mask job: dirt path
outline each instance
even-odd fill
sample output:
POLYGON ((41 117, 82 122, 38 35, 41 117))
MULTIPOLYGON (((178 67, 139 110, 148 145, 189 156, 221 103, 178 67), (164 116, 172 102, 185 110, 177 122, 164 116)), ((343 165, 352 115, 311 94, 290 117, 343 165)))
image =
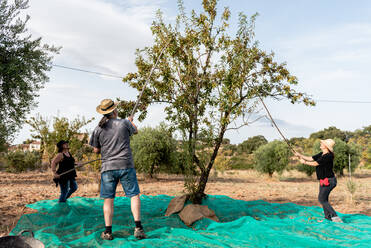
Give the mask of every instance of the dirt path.
MULTIPOLYGON (((313 178, 308 178, 304 174, 294 171, 286 172, 280 176, 276 175, 272 178, 260 175, 254 171, 229 171, 217 176, 212 175, 207 187, 207 194, 218 195, 226 195, 236 199, 248 201, 261 199, 270 202, 281 203, 290 202, 307 206, 318 206, 317 198, 318 190, 318 182, 313 178)), ((56 199, 59 195, 59 188, 56 188, 51 182, 50 174, 34 172, 19 174, 0 172, 0 236, 7 235, 16 224, 21 214, 30 213, 34 210, 26 208, 25 205, 38 201, 48 199, 56 199)), ((357 185, 357 189, 352 203, 350 200, 350 195, 346 185, 348 178, 338 178, 338 185, 332 193, 330 197, 331 202, 336 211, 343 213, 359 213, 371 216, 371 170, 363 170, 357 172, 353 179, 357 185)), ((151 195, 165 194, 168 195, 181 195, 183 192, 183 180, 181 176, 169 175, 160 175, 157 180, 145 180, 143 176, 139 176, 139 183, 141 188, 142 194, 151 195)), ((99 197, 97 180, 93 174, 87 174, 81 171, 78 178, 79 190, 72 196, 93 197, 99 197)), ((118 196, 124 196, 121 186, 118 189, 118 196)))

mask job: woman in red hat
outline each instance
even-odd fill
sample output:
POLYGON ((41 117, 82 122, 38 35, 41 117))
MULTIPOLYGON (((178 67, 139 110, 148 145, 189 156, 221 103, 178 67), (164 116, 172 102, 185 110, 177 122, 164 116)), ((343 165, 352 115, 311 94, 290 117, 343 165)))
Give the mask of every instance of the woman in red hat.
POLYGON ((299 158, 301 163, 307 165, 316 167, 316 172, 317 178, 320 182, 318 199, 323 208, 325 217, 327 219, 334 222, 343 222, 337 215, 337 214, 330 204, 328 200, 330 192, 336 187, 337 181, 333 170, 334 152, 333 148, 335 144, 335 141, 331 139, 327 139, 325 140, 321 140, 320 145, 321 152, 311 157, 309 156, 305 156, 295 151, 295 155, 299 158))

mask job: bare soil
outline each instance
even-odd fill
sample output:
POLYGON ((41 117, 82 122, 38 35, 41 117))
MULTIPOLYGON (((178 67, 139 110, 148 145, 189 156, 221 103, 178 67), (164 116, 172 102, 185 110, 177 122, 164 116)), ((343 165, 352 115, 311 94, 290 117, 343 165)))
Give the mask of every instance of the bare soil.
MULTIPOLYGON (((306 206, 320 206, 317 200, 318 188, 318 182, 314 177, 310 178, 300 172, 294 171, 286 172, 282 175, 275 175, 271 178, 253 171, 227 171, 217 173, 213 172, 207 186, 206 193, 213 195, 226 195, 232 198, 248 201, 257 200, 263 200, 276 203, 285 203, 290 202, 306 206)), ((35 212, 24 205, 47 199, 55 199, 59 197, 60 190, 53 184, 50 172, 30 172, 19 174, 0 172, 0 236, 7 235, 15 226, 21 215, 35 212)), ((351 177, 357 186, 352 201, 347 187, 348 177, 338 178, 338 185, 330 195, 330 201, 336 211, 343 213, 357 213, 371 216, 371 170, 359 170, 351 177)), ((138 175, 139 182, 142 194, 149 195, 163 194, 175 196, 184 194, 183 177, 175 175, 158 175, 156 179, 148 179, 142 175, 138 175)), ((99 197, 98 188, 98 180, 95 173, 79 172, 77 180, 79 187, 78 191, 72 196, 91 197, 99 197)), ((119 186, 117 196, 124 196, 123 189, 119 186)))

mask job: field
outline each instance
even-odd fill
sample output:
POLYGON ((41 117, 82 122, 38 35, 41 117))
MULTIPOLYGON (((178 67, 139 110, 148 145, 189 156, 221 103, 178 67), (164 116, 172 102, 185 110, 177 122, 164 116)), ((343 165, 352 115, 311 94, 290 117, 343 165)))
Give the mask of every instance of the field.
MULTIPOLYGON (((317 200, 318 182, 314 177, 310 178, 298 171, 289 171, 281 175, 275 175, 271 178, 253 171, 225 171, 212 174, 205 193, 213 195, 226 195, 236 199, 248 201, 261 199, 269 202, 282 203, 290 202, 307 206, 320 206, 317 200)), ((56 199, 59 195, 59 190, 51 181, 50 173, 42 172, 31 172, 19 174, 0 172, 0 236, 7 235, 16 224, 21 215, 33 212, 24 205, 47 199, 56 199)), ((356 184, 357 188, 352 201, 347 188, 348 177, 338 178, 338 185, 330 196, 330 201, 337 212, 345 213, 358 213, 371 216, 371 170, 358 170, 353 176, 353 180, 356 184)), ((170 195, 181 195, 183 191, 183 177, 174 175, 160 175, 155 179, 147 179, 142 175, 138 176, 142 194, 151 195, 165 194, 170 195)), ((97 179, 93 173, 79 172, 78 177, 79 190, 72 196, 91 197, 99 197, 97 179)), ((124 196, 122 188, 118 187, 118 196, 124 196)))

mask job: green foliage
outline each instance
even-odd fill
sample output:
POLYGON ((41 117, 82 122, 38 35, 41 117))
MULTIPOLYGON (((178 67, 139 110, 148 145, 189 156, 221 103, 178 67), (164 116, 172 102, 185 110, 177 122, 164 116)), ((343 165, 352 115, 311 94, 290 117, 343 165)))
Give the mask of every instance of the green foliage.
MULTIPOLYGON (((298 171, 304 172, 307 176, 312 176, 312 175, 316 170, 317 169, 313 166, 306 165, 302 164, 299 164, 297 167, 298 171)), ((310 154, 317 154, 322 151, 319 149, 320 145, 319 141, 315 142, 311 142, 314 140, 310 139, 313 149, 312 147, 312 151, 310 151, 310 154)), ((301 140, 300 143, 305 143, 305 140, 301 140)))
POLYGON ((370 144, 367 149, 367 162, 366 167, 371 168, 371 144, 370 144))
MULTIPOLYGON (((355 170, 358 166, 360 162, 361 154, 361 147, 358 145, 354 143, 348 143, 348 154, 350 154, 351 164, 350 162, 351 167, 350 165, 351 172, 354 172, 355 170)), ((347 170, 349 171, 349 166, 346 166, 347 170)))
POLYGON ((369 148, 371 144, 371 125, 358 130, 354 131, 349 141, 350 142, 357 144, 361 149, 361 163, 366 167, 371 168, 371 156, 369 150, 369 148))
POLYGON ((41 43, 41 38, 33 39, 26 27, 30 17, 25 15, 21 12, 28 8, 28 0, 17 0, 13 1, 3 0, 0 3, 0 95, 0 145, 12 139, 14 135, 24 122, 27 115, 36 104, 35 99, 39 90, 44 87, 44 83, 48 81, 47 73, 51 68, 52 54, 58 52, 58 48, 41 43))
MULTIPOLYGON (((216 0, 203 1, 203 8, 199 14, 194 10, 187 17, 182 0, 178 1, 179 12, 174 25, 165 23, 160 11, 151 28, 154 39, 154 46, 137 49, 136 60, 137 72, 128 73, 123 81, 140 91, 156 61, 160 58, 159 62, 150 78, 140 104, 142 108, 140 117, 144 117, 148 106, 155 103, 165 103, 166 118, 181 134, 184 141, 188 146, 184 151, 190 159, 187 166, 193 168, 195 165, 200 173, 196 192, 203 195, 209 175, 228 127, 237 120, 244 119, 257 110, 257 96, 277 98, 281 97, 289 99, 292 103, 303 102, 308 105, 315 104, 304 94, 296 91, 294 87, 297 83, 297 78, 289 72, 285 63, 277 63, 274 59, 274 54, 266 52, 259 48, 255 38, 254 30, 256 14, 248 18, 244 13, 239 14, 238 28, 235 35, 231 35, 228 31, 231 14, 229 8, 224 8, 222 12, 218 13, 216 0), (207 144, 210 150, 205 150, 201 147, 196 147, 202 142, 207 144)), ((120 112, 127 113, 132 106, 131 102, 123 102, 120 112)), ((250 123, 246 121, 244 125, 250 123)))
POLYGON ((6 170, 10 172, 21 172, 29 170, 33 170, 39 168, 41 164, 41 157, 40 153, 35 151, 31 152, 26 151, 26 152, 21 151, 17 150, 18 151, 10 152, 5 156, 5 160, 6 170))
POLYGON ((230 170, 231 168, 230 164, 231 166, 230 160, 232 160, 228 157, 222 155, 218 155, 215 160, 214 164, 214 168, 218 171, 225 172, 223 171, 230 170))
POLYGON ((27 140, 22 143, 25 144, 30 144, 35 141, 37 141, 32 139, 27 139, 27 140))
POLYGON ((230 168, 236 170, 242 170, 253 169, 254 167, 254 158, 253 154, 249 154, 251 155, 239 155, 233 156, 230 160, 230 168))
POLYGON ((41 140, 41 153, 43 154, 43 158, 50 163, 53 158, 57 152, 56 143, 61 140, 65 140, 69 141, 69 145, 71 154, 78 160, 82 159, 84 154, 91 152, 91 148, 87 145, 88 137, 87 130, 84 134, 81 129, 94 120, 94 118, 88 120, 83 117, 78 117, 71 121, 70 121, 65 117, 53 117, 52 128, 50 128, 50 121, 46 118, 39 115, 30 118, 27 122, 31 127, 32 138, 41 140))
POLYGON ((0 152, 0 171, 4 170, 6 167, 6 154, 2 152, 0 152))
POLYGON ((313 175, 313 174, 316 170, 314 166, 310 166, 306 165, 300 163, 297 167, 297 170, 301 172, 304 172, 308 177, 309 175, 309 177, 313 175))
POLYGON ((275 140, 258 148, 254 153, 255 159, 255 169, 260 172, 269 174, 271 178, 274 172, 282 173, 284 169, 285 169, 289 162, 289 158, 291 154, 291 152, 287 144, 281 141, 275 140))
POLYGON ((348 180, 347 185, 347 189, 350 194, 350 199, 352 203, 353 201, 354 195, 357 189, 357 185, 354 181, 350 180, 348 180))
POLYGON ((347 188, 351 195, 353 195, 355 192, 357 187, 356 183, 350 180, 347 182, 347 188))
POLYGON ((251 137, 239 144, 237 150, 238 154, 247 153, 245 154, 250 154, 252 153, 262 145, 267 144, 268 142, 264 136, 260 135, 256 136, 251 137))
POLYGON ((231 144, 225 144, 227 145, 223 145, 222 148, 223 154, 226 156, 232 156, 236 153, 237 149, 237 145, 231 144))
POLYGON ((159 172, 174 173, 179 173, 179 169, 177 161, 177 151, 176 140, 173 138, 172 133, 163 123, 159 127, 155 128, 151 128, 149 127, 140 129, 137 135, 133 136, 131 143, 131 147, 133 152, 133 156, 134 162, 136 167, 139 172, 143 172, 147 174, 152 178, 154 174, 159 172))
POLYGON ((333 126, 332 126, 328 128, 311 134, 310 137, 310 138, 315 140, 318 139, 324 140, 325 139, 332 139, 337 138, 343 141, 346 141, 347 137, 346 132, 343 131, 333 126))
POLYGON ((1 143, 1 140, 0 142, 0 153, 5 152, 8 150, 9 145, 6 143, 1 143))

